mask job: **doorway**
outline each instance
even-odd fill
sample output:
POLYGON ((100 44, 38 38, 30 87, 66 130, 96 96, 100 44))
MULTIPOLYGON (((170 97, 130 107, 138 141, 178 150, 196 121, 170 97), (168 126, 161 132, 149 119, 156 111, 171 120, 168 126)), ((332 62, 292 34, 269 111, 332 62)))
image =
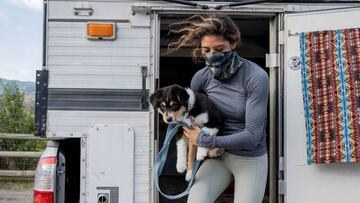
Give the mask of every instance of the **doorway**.
MULTIPOLYGON (((159 88, 173 84, 177 84, 185 87, 189 87, 192 76, 200 69, 204 67, 204 62, 196 63, 192 60, 191 52, 191 48, 181 48, 177 51, 169 54, 165 54, 169 43, 177 40, 168 36, 169 24, 180 21, 192 15, 187 14, 168 14, 160 16, 160 37, 159 42, 160 46, 159 69, 159 80, 158 82, 159 88)), ((270 52, 270 17, 235 15, 230 15, 239 28, 241 33, 241 44, 236 50, 240 56, 256 63, 261 67, 269 74, 269 70, 265 66, 265 55, 270 52)), ((187 183, 183 174, 179 174, 176 170, 176 146, 175 141, 171 143, 167 161, 160 179, 160 186, 165 193, 170 194, 176 194, 185 190, 187 183)), ((158 127, 157 138, 159 149, 161 148, 164 140, 167 125, 160 118, 154 123, 158 123, 158 127)), ((231 183, 216 202, 221 203, 233 202, 233 185, 231 183)), ((186 202, 186 197, 176 200, 168 200, 159 194, 159 203, 176 202, 186 202)), ((269 151, 270 147, 275 147, 269 145, 269 134, 270 116, 268 107, 267 142, 268 154, 270 155, 269 151)), ((269 203, 269 174, 268 181, 264 198, 263 203, 269 203)), ((269 170, 277 170, 271 169, 269 163, 269 170)))

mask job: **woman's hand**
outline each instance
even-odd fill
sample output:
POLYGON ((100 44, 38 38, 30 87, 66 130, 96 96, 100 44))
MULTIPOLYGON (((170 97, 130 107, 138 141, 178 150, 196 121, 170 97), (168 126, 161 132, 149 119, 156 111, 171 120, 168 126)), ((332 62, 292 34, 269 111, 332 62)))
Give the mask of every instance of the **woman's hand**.
POLYGON ((182 126, 184 135, 188 138, 190 143, 197 146, 196 140, 198 136, 199 135, 201 130, 198 126, 194 125, 193 124, 193 129, 191 129, 185 126, 182 126))

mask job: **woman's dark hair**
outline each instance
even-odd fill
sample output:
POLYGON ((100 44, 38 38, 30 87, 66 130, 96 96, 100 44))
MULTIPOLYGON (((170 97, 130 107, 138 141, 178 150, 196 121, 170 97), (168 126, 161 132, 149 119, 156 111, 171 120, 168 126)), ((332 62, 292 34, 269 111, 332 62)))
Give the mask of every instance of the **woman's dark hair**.
POLYGON ((169 44, 168 47, 170 51, 166 53, 169 53, 175 51, 182 47, 192 47, 193 49, 192 55, 195 62, 198 60, 201 53, 200 47, 202 38, 207 35, 218 35, 223 36, 225 40, 229 41, 231 44, 240 45, 240 32, 238 28, 234 22, 229 16, 221 14, 207 14, 205 15, 194 15, 182 21, 171 24, 169 34, 175 34, 179 36, 178 40, 169 44))

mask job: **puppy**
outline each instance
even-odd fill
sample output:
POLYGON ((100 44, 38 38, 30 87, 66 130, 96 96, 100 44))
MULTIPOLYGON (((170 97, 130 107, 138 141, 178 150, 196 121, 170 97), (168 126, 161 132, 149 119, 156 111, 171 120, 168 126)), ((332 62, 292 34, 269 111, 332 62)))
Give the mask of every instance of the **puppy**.
MULTIPOLYGON (((161 114, 164 122, 167 123, 178 121, 184 122, 188 126, 197 125, 210 135, 216 135, 221 125, 221 118, 219 113, 214 104, 208 99, 206 95, 192 91, 190 88, 184 88, 178 85, 171 85, 158 89, 155 93, 150 96, 150 102, 155 110, 161 114)), ((217 148, 211 149, 205 148, 190 144, 187 139, 183 134, 180 128, 177 138, 177 160, 176 167, 178 172, 183 173, 187 169, 186 180, 189 181, 191 177, 192 169, 194 162, 196 152, 196 160, 202 160, 207 156, 211 158, 219 156, 225 151, 217 148), (187 148, 189 144, 189 153, 187 153, 187 148)))

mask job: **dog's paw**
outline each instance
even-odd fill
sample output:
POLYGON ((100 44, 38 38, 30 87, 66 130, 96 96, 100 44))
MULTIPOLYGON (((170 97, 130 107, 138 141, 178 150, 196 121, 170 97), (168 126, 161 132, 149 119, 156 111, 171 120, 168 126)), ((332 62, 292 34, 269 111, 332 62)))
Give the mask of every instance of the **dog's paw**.
POLYGON ((210 158, 214 158, 219 156, 224 153, 225 150, 220 148, 212 148, 214 149, 210 149, 208 153, 208 157, 210 158))
POLYGON ((206 148, 199 147, 197 151, 196 158, 196 159, 200 161, 204 159, 207 155, 208 151, 208 149, 206 148))
POLYGON ((185 179, 188 183, 190 181, 192 173, 192 169, 188 170, 186 173, 185 179))
POLYGON ((187 167, 187 165, 186 160, 180 161, 182 160, 178 160, 176 166, 177 172, 181 173, 185 172, 185 171, 187 167))

